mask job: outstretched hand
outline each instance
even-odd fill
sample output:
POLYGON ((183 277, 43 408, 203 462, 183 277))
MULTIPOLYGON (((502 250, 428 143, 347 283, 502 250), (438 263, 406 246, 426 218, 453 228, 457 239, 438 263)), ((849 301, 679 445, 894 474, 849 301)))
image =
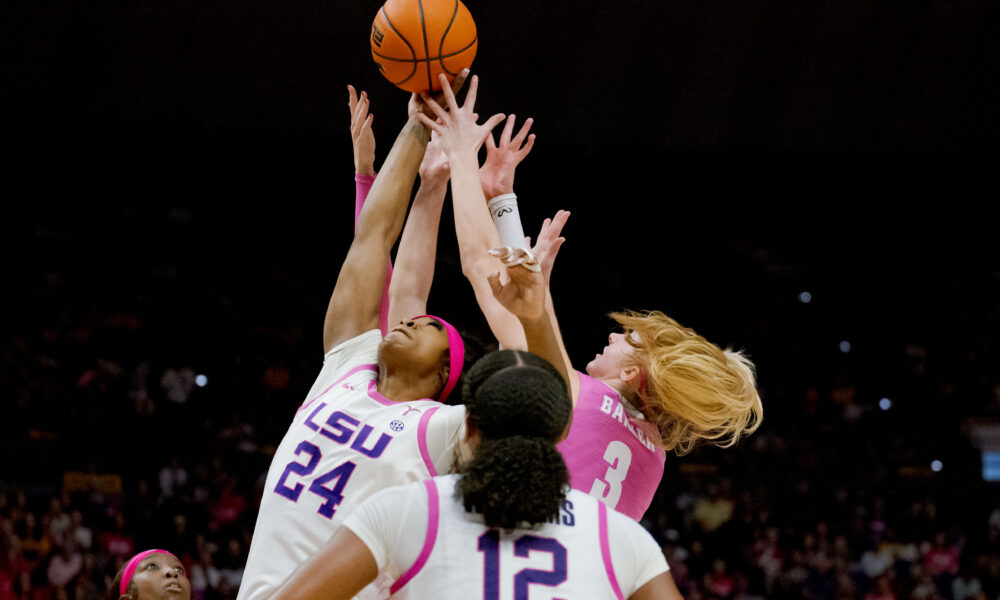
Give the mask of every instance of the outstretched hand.
POLYGON ((360 97, 353 86, 348 85, 349 97, 349 108, 351 116, 350 128, 353 146, 355 170, 359 175, 374 175, 375 141, 371 125, 374 116, 369 113, 369 102, 366 92, 362 91, 360 97))
MULTIPOLYGON (((566 239, 560 235, 570 215, 570 211, 559 210, 553 218, 545 218, 535 244, 531 248, 531 252, 537 260, 546 285, 550 282, 551 274, 555 259, 559 250, 566 239)), ((530 247, 530 236, 527 240, 530 247)))
POLYGON ((442 149, 440 139, 436 132, 432 132, 431 138, 426 148, 425 154, 418 171, 423 183, 431 183, 446 184, 450 176, 450 164, 447 156, 442 149))
POLYGON ((475 155, 486 137, 504 118, 503 114, 492 115, 482 126, 476 123, 477 118, 474 107, 478 89, 478 76, 473 76, 463 105, 459 108, 454 92, 446 86, 446 80, 443 73, 440 77, 443 85, 444 107, 426 95, 422 94, 426 107, 430 109, 437 121, 422 113, 417 115, 424 124, 439 135, 444 152, 453 160, 462 154, 470 154, 474 160, 475 155))
POLYGON ((505 194, 513 193, 514 174, 517 166, 530 152, 536 139, 534 134, 528 135, 533 122, 531 118, 526 119, 517 134, 512 137, 516 117, 512 113, 508 118, 500 137, 500 145, 495 143, 492 133, 487 135, 485 141, 487 152, 486 160, 479 172, 484 195, 489 200, 505 194))
POLYGON ((429 95, 425 93, 418 94, 412 93, 408 105, 408 114, 409 118, 416 118, 421 114, 427 117, 437 118, 431 106, 431 104, 440 108, 440 102, 446 97, 445 92, 449 92, 454 96, 459 91, 466 81, 470 72, 469 69, 463 69, 459 74, 454 77, 449 84, 446 77, 443 73, 439 75, 442 87, 442 91, 429 95))
POLYGON ((502 283, 499 271, 489 275, 488 280, 494 296, 501 305, 521 320, 537 320, 545 317, 545 283, 538 263, 535 256, 530 251, 519 248, 504 247, 490 250, 490 254, 497 257, 504 263, 508 276, 508 282, 502 283))

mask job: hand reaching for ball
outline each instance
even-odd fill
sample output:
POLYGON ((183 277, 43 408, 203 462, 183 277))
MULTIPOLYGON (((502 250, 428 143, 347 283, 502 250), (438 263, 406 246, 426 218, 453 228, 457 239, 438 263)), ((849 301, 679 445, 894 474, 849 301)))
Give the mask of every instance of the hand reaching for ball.
POLYGON ((425 107, 430 109, 437 121, 422 113, 417 115, 423 123, 438 135, 443 149, 453 163, 459 157, 471 157, 478 164, 476 155, 485 138, 504 118, 504 114, 495 114, 482 125, 477 124, 477 114, 473 111, 478 89, 478 76, 473 76, 463 105, 459 107, 454 93, 448 86, 444 74, 440 75, 445 103, 444 107, 434 101, 425 93, 421 95, 425 107))
POLYGON ((362 91, 359 97, 354 87, 348 84, 349 98, 349 108, 351 115, 350 129, 353 143, 355 170, 358 175, 374 175, 375 145, 375 140, 371 125, 374 116, 369 113, 369 102, 366 92, 362 91))
POLYGON ((489 200, 505 194, 513 193, 514 174, 517 166, 530 152, 536 139, 534 134, 528 135, 533 122, 531 118, 526 119, 517 134, 512 136, 516 118, 513 114, 508 116, 506 124, 500 136, 500 145, 496 144, 492 133, 488 134, 485 139, 487 150, 486 160, 479 172, 481 183, 485 198, 489 200))

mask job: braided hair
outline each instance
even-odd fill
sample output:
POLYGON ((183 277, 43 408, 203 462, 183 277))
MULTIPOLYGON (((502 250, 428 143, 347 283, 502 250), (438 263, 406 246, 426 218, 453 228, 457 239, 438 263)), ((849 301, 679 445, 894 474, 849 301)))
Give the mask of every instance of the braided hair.
POLYGON ((553 366, 537 355, 517 350, 503 350, 483 356, 470 370, 463 391, 469 422, 481 435, 480 444, 472 460, 461 468, 456 493, 461 499, 466 511, 481 513, 487 526, 509 530, 526 525, 532 526, 556 519, 569 482, 567 467, 555 445, 570 420, 572 405, 565 382, 553 366))

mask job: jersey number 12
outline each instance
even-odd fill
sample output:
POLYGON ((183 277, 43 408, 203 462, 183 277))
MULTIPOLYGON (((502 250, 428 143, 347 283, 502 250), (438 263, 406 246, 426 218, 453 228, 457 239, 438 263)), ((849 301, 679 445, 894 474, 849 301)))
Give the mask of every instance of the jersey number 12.
MULTIPOLYGON (((529 585, 534 584, 554 587, 564 582, 567 577, 567 551, 556 539, 531 535, 523 535, 514 541, 514 556, 527 558, 532 551, 549 553, 552 557, 552 570, 548 571, 537 569, 522 569, 514 575, 514 600, 529 600, 529 585)), ((500 600, 500 543, 498 533, 494 530, 485 533, 478 538, 478 550, 484 554, 483 561, 484 569, 483 600, 500 600)))

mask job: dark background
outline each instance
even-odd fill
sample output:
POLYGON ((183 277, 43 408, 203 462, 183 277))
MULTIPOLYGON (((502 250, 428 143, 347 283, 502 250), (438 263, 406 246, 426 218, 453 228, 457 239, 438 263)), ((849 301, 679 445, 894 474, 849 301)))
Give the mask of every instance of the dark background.
MULTIPOLYGON (((790 462, 752 467, 779 478, 850 488, 864 504, 900 478, 981 526, 997 490, 980 483, 979 454, 964 434, 964 422, 1000 416, 999 287, 995 202, 1000 8, 987 0, 880 2, 689 1, 470 2, 481 40, 473 71, 481 77, 479 114, 503 112, 535 117, 537 144, 516 177, 521 213, 528 234, 560 207, 573 211, 551 285, 568 348, 579 368, 601 349, 613 323, 603 315, 620 308, 661 309, 721 345, 745 348, 757 364, 766 417, 760 440, 797 439, 799 452, 818 452, 830 460, 790 462), (874 407, 885 396, 894 404, 884 415, 874 407), (934 458, 946 465, 939 474, 927 470, 934 458)), ((0 7, 0 130, 5 280, 3 402, 14 409, 0 426, 2 481, 54 487, 65 469, 109 471, 142 473, 136 454, 154 453, 156 469, 174 452, 198 455, 197 431, 211 435, 231 419, 253 422, 261 447, 276 443, 319 368, 324 309, 352 234, 353 186, 346 83, 370 92, 379 164, 403 122, 407 96, 381 78, 370 55, 368 33, 378 2, 9 0, 0 7), (209 377, 179 421, 131 420, 124 389, 139 361, 152 362, 154 379, 167 367, 186 365, 209 377), (119 366, 117 396, 80 386, 81 372, 106 372, 102 358, 119 366), (291 381, 261 385, 270 366, 286 370, 291 381)), ((446 205, 430 310, 485 335, 484 325, 459 267, 450 210, 446 205)), ((670 460, 665 486, 684 485, 676 465, 752 464, 740 448, 670 460)), ((266 461, 246 467, 249 482, 266 461)))
MULTIPOLYGON (((955 354, 995 335, 998 277, 989 198, 995 195, 997 8, 992 2, 751 2, 471 3, 481 42, 474 69, 482 78, 479 113, 506 112, 536 118, 537 148, 517 173, 522 216, 529 234, 559 207, 573 210, 553 284, 570 351, 580 365, 603 346, 608 311, 625 307, 663 309, 722 345, 744 346, 757 361, 764 390, 844 360, 871 374, 865 401, 890 393, 907 343, 934 343, 955 354), (853 344, 848 357, 836 349, 844 338, 853 344), (807 306, 796 299, 806 289, 815 297, 807 306)), ((382 79, 369 55, 368 29, 378 4, 361 2, 93 2, 7 1, 0 14, 5 227, 12 324, 53 323, 52 303, 68 297, 88 306, 73 312, 158 310, 177 323, 154 344, 207 372, 235 351, 244 316, 302 327, 302 347, 317 364, 323 308, 351 234, 351 168, 345 84, 352 83, 371 94, 380 161, 402 123, 406 96, 382 79), (196 283, 184 297, 150 299, 178 293, 175 282, 196 283)), ((446 208, 432 308, 471 328, 483 327, 458 269, 450 215, 446 208)))

